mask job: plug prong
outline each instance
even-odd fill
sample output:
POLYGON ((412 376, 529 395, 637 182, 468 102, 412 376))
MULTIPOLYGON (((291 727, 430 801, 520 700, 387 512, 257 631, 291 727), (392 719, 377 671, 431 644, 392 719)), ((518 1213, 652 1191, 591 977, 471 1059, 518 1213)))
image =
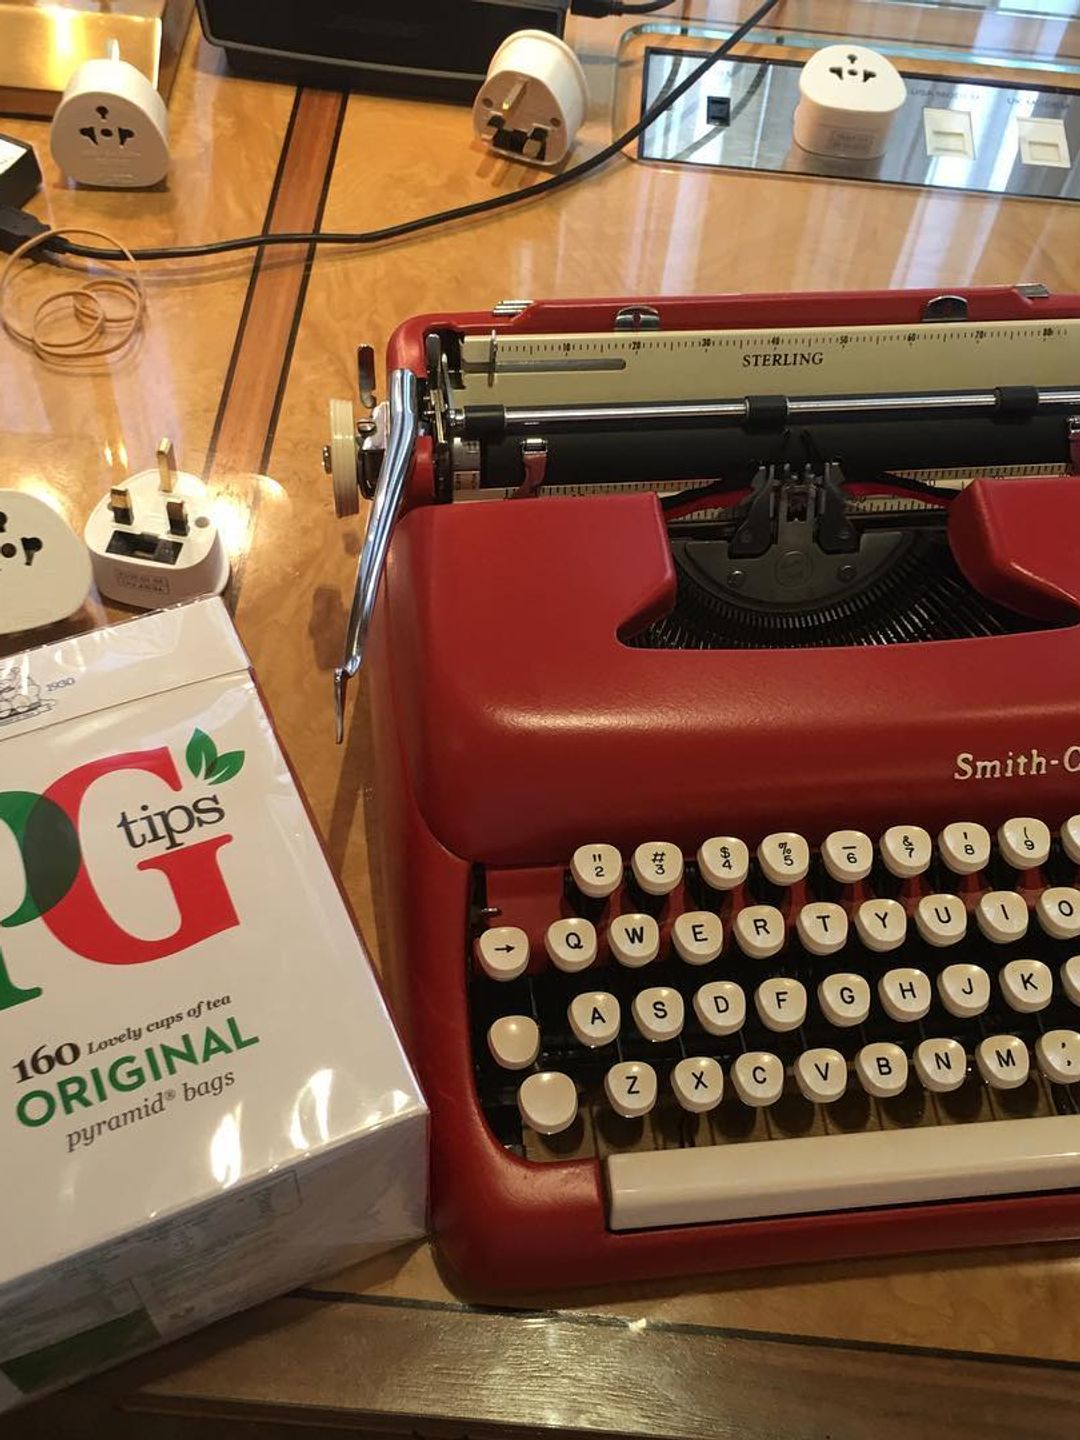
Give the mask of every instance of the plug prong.
POLYGON ((170 533, 175 536, 186 536, 189 532, 189 523, 187 514, 186 503, 182 498, 177 498, 166 501, 166 511, 170 533))
POLYGON ((110 489, 108 507, 112 513, 116 524, 129 526, 133 524, 133 510, 129 490, 124 486, 115 486, 110 489))
POLYGON ((523 99, 528 87, 528 79, 518 79, 507 93, 500 107, 503 115, 510 115, 523 99))
POLYGON ((165 494, 171 494, 174 489, 177 470, 177 466, 173 444, 169 438, 163 438, 157 449, 156 459, 159 475, 160 491, 165 494))

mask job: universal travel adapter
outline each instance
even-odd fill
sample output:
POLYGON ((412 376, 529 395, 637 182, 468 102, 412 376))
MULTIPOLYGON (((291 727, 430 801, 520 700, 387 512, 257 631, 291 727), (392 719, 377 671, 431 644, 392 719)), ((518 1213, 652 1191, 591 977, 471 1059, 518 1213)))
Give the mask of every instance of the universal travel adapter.
MULTIPOLYGON (((62 517, 45 502, 20 490, 0 490, 0 634, 11 634, 61 621, 79 609, 87 598, 91 582, 91 565, 84 545, 62 517)), ((4 695, 0 684, 0 722, 4 717, 4 695)))
POLYGON ((556 166, 569 154, 587 111, 588 91, 584 71, 573 49, 558 37, 539 30, 522 30, 508 37, 495 52, 472 111, 475 135, 506 156, 545 166, 556 166))
POLYGON ((64 173, 80 184, 105 188, 146 188, 164 179, 169 165, 167 108, 156 89, 136 67, 121 60, 114 41, 109 57, 84 62, 71 76, 53 119, 50 132, 50 147, 54 160, 64 173))
POLYGON ((883 155, 892 123, 908 95, 903 78, 889 60, 877 52, 852 42, 823 47, 805 64, 799 79, 800 100, 794 115, 794 139, 801 148, 815 154, 844 159, 872 159, 883 155))

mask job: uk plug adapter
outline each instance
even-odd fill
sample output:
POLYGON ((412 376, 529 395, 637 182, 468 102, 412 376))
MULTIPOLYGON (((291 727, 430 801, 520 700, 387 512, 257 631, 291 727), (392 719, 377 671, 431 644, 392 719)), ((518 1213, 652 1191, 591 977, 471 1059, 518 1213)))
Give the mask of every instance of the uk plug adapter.
POLYGON ((198 477, 176 470, 171 443, 165 440, 158 449, 157 467, 135 474, 104 496, 91 513, 84 532, 96 584, 102 595, 139 608, 150 609, 224 591, 230 572, 230 562, 213 519, 211 495, 198 477))
POLYGON ((165 177, 169 164, 167 109, 156 89, 136 67, 121 60, 114 41, 109 58, 87 60, 71 75, 53 119, 50 132, 50 147, 54 159, 62 172, 80 184, 108 188, 141 188, 155 185, 165 177))
POLYGON ((588 90, 584 71, 573 49, 558 37, 543 31, 523 30, 510 35, 497 49, 473 108, 474 134, 504 156, 543 166, 556 166, 569 154, 587 112, 588 90))
POLYGON ((816 52, 803 68, 799 79, 800 100, 794 116, 794 139, 801 148, 812 153, 840 159, 874 159, 884 153, 891 124, 908 95, 903 78, 887 58, 854 42, 828 46, 816 52))
POLYGON ((91 567, 86 548, 61 516, 40 499, 20 491, 0 489, 0 634, 10 634, 54 623, 76 612, 87 598, 91 582, 91 567))

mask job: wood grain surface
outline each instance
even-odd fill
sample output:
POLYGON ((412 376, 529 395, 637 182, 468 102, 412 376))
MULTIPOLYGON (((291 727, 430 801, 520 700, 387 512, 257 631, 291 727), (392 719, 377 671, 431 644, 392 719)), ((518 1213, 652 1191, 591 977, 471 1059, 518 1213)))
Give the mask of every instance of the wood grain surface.
MULTIPOLYGON (((45 495, 78 526, 107 486, 151 461, 159 437, 171 434, 187 467, 210 475, 221 495, 236 572, 235 615, 285 742, 376 958, 381 910, 368 865, 372 762, 363 683, 357 687, 346 746, 334 747, 329 676, 340 655, 363 522, 337 523, 320 458, 329 396, 354 396, 356 344, 383 346, 399 320, 431 308, 487 308, 503 297, 956 286, 1040 280, 1057 290, 1080 290, 1080 207, 645 165, 619 158, 583 185, 475 223, 360 252, 293 252, 152 269, 150 326, 138 350, 95 375, 48 371, 3 343, 0 412, 1 481, 45 495)), ((1 1421, 4 1438, 279 1437, 291 1432, 503 1436, 527 1433, 840 1439, 946 1433, 953 1437, 1073 1436, 1080 1391, 1080 1244, 856 1263, 520 1299, 519 1306, 495 1311, 465 1304, 447 1282, 429 1245, 415 1246, 330 1278, 1 1421)), ((47 188, 33 208, 61 223, 101 224, 134 245, 281 229, 369 227, 529 184, 534 177, 476 147, 466 108, 288 88, 230 77, 193 31, 170 104, 175 159, 167 191, 133 195, 73 191, 49 167, 45 126, 5 120, 3 127, 31 138, 45 164, 47 188)), ((622 22, 576 28, 594 100, 582 146, 594 149, 608 137, 622 22)), ((812 16, 824 30, 871 13, 866 1, 822 0, 812 16)), ((884 5, 891 23, 920 34, 926 12, 884 5)), ((681 7, 721 16, 750 8, 732 0, 681 7)), ((108 612, 94 603, 69 629, 98 623, 108 612)))

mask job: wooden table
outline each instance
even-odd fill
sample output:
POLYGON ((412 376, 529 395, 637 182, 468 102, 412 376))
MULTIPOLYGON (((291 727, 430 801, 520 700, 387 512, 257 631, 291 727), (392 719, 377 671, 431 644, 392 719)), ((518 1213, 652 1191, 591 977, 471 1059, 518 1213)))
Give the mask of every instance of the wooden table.
MULTIPOLYGON (((364 339, 380 352, 397 321, 427 309, 484 309, 502 298, 988 284, 1041 280, 1055 290, 1080 290, 1080 211, 1077 207, 742 174, 646 167, 621 159, 579 187, 488 220, 363 253, 291 252, 148 270, 151 316, 143 342, 111 367, 93 375, 54 372, 4 343, 0 349, 0 469, 5 481, 51 498, 78 528, 102 491, 151 461, 161 435, 173 437, 184 466, 207 476, 229 500, 234 616, 373 951, 379 951, 378 909, 369 879, 364 812, 372 773, 362 684, 346 746, 334 747, 330 676, 341 650, 361 527, 336 523, 320 457, 328 397, 355 393, 355 345, 364 339)), ((607 1435, 780 1437, 1074 1437, 1080 1392, 1080 1245, 829 1266, 548 1297, 499 1311, 469 1306, 448 1289, 429 1246, 421 1245, 319 1283, 4 1420, 7 1437, 275 1437, 310 1431, 470 1436, 597 1432, 607 1435)), ((289 88, 228 77, 196 30, 190 35, 170 107, 175 157, 167 190, 146 194, 88 193, 65 188, 50 161, 43 123, 3 122, 35 143, 47 178, 34 210, 58 223, 100 225, 136 245, 320 226, 352 229, 417 214, 524 183, 517 171, 471 146, 468 113, 460 108, 289 88)), ((610 92, 615 25, 579 32, 595 94, 610 92)), ((609 134, 604 105, 595 106, 587 146, 609 134)), ((110 613, 95 602, 67 630, 99 624, 110 613)), ((713 0, 717 15, 739 9, 734 0, 713 0)))

